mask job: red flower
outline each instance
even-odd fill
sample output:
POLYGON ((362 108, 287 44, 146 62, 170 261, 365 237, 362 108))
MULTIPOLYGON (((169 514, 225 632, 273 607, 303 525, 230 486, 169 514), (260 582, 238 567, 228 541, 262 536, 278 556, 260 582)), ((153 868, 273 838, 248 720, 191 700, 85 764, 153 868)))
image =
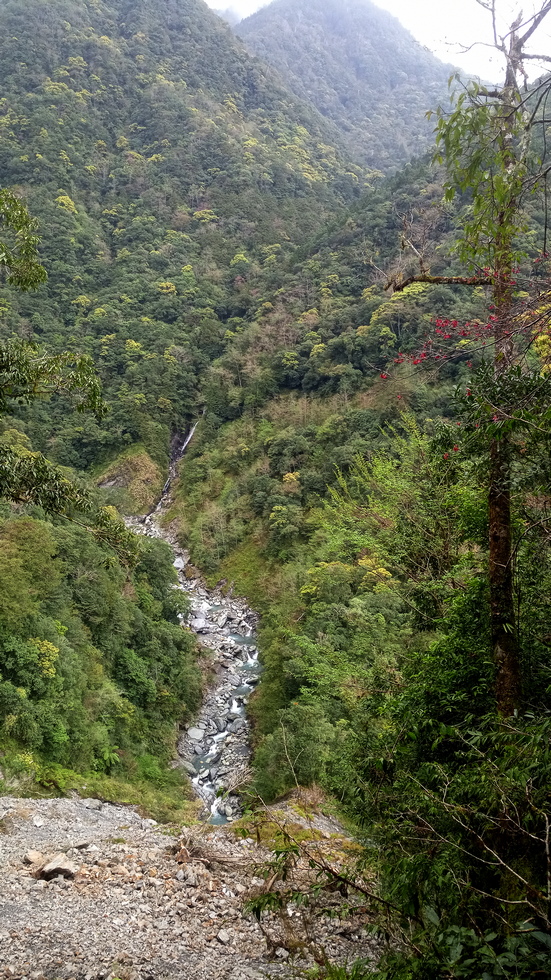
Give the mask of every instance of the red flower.
POLYGON ((449 457, 449 453, 445 453, 443 456, 444 459, 448 459, 449 457))
POLYGON ((389 376, 385 373, 383 371, 380 375, 381 378, 383 379, 387 379, 388 377, 389 376))
POLYGON ((458 445, 454 445, 453 447, 453 451, 455 452, 459 451, 459 447, 458 445))

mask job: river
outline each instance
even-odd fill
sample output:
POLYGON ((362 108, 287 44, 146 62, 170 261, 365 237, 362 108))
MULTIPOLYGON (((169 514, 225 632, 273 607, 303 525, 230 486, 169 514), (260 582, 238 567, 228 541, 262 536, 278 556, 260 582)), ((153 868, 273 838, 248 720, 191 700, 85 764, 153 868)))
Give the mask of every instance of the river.
POLYGON ((127 525, 138 533, 164 540, 173 550, 179 589, 186 593, 190 603, 190 613, 181 617, 182 625, 195 633, 204 653, 210 681, 204 696, 201 708, 195 720, 179 737, 175 765, 185 770, 190 777, 196 794, 204 803, 204 815, 213 825, 231 822, 241 815, 242 809, 238 791, 250 774, 249 725, 246 712, 247 701, 260 677, 256 636, 257 617, 244 601, 218 589, 210 590, 200 578, 193 577, 188 552, 180 546, 172 532, 163 527, 163 517, 171 501, 171 489, 183 457, 195 431, 197 422, 174 451, 170 462, 169 475, 156 508, 147 517, 128 518, 127 525))

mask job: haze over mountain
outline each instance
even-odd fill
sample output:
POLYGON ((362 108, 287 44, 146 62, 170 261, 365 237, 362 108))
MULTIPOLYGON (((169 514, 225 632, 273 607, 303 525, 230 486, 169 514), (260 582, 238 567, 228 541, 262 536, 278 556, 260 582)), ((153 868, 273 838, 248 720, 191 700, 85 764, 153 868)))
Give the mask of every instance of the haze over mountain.
POLYGON ((448 99, 447 83, 452 67, 441 62, 419 44, 397 19, 366 0, 276 0, 237 24, 236 31, 251 51, 276 68, 296 95, 311 102, 339 127, 349 149, 369 165, 387 170, 398 166, 414 155, 423 152, 431 141, 433 126, 425 117, 427 110, 448 99))
POLYGON ((229 8, 221 9, 213 8, 215 13, 224 20, 228 23, 233 26, 237 25, 242 18, 233 8, 229 8))

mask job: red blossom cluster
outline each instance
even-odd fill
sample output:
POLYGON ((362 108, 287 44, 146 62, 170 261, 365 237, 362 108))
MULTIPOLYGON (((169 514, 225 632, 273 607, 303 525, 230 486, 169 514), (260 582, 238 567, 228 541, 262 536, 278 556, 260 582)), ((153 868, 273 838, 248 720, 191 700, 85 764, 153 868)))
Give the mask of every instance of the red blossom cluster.
MULTIPOLYGON (((454 359, 470 352, 463 342, 467 339, 473 341, 473 349, 486 347, 495 333, 498 317, 494 314, 490 314, 486 323, 475 321, 469 321, 462 323, 455 319, 435 318, 434 323, 434 333, 426 336, 420 350, 410 354, 399 352, 394 359, 395 364, 409 363, 417 366, 426 361, 444 361, 454 359), (447 347, 442 341, 452 341, 447 347)), ((508 330, 501 331, 503 336, 507 337, 532 330, 533 326, 528 321, 524 323, 520 319, 508 330)), ((543 328, 540 324, 539 332, 551 333, 551 324, 543 328)), ((385 372, 381 372, 380 377, 386 379, 390 376, 385 372)), ((465 365, 472 368, 472 360, 467 360, 465 365)))

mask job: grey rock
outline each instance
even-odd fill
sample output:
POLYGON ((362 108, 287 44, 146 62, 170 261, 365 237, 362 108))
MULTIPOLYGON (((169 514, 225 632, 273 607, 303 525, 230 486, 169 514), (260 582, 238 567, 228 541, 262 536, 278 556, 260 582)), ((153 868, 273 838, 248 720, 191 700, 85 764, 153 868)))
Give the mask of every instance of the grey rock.
POLYGON ((204 618, 195 618, 190 621, 190 626, 193 631, 200 633, 204 632, 208 632, 209 628, 209 624, 207 622, 204 618))
POLYGON ((224 945, 228 945, 231 941, 231 935, 225 930, 223 929, 218 932, 217 937, 218 941, 224 945))
POLYGON ((101 810, 103 805, 101 800, 91 798, 82 801, 83 805, 88 809, 93 810, 101 810))
POLYGON ((233 721, 228 727, 230 732, 237 734, 243 731, 246 727, 246 723, 244 719, 240 717, 233 721))
POLYGON ((195 768, 192 763, 184 759, 179 762, 179 766, 191 777, 195 777, 197 773, 195 768))
POLYGON ((40 874, 43 879, 50 880, 59 876, 63 878, 73 878, 80 868, 63 853, 57 854, 40 869, 40 874))
POLYGON ((197 727, 193 727, 188 730, 188 737, 194 741, 201 741, 203 738, 205 733, 204 730, 197 727))

